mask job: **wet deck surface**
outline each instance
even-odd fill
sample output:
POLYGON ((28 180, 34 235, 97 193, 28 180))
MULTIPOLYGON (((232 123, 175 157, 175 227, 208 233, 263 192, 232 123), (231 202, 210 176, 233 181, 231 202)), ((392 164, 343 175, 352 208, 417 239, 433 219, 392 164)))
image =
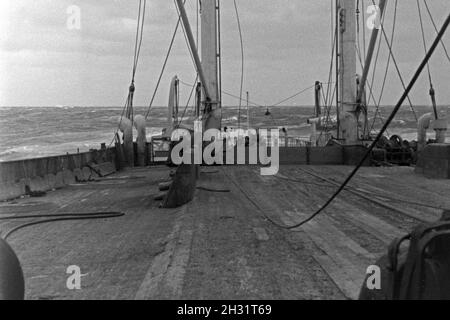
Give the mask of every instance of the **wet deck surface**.
MULTIPOLYGON (((281 166, 279 177, 262 177, 257 167, 203 167, 198 186, 227 192, 197 190, 194 201, 180 209, 160 209, 152 197, 158 192, 158 183, 167 180, 169 169, 165 167, 140 168, 119 173, 106 180, 72 186, 49 193, 45 197, 22 199, 0 205, 0 215, 78 212, 123 211, 127 216, 111 219, 57 222, 33 226, 14 233, 9 241, 21 261, 26 279, 26 298, 31 299, 340 299, 356 298, 365 275, 366 268, 385 252, 388 243, 421 222, 438 220, 441 210, 410 203, 417 202, 450 209, 450 181, 430 180, 414 174, 412 168, 363 168, 351 184, 353 193, 346 191, 321 215, 306 226, 290 231, 279 228, 267 220, 267 216, 279 224, 292 225, 304 218, 318 208, 336 188, 332 181, 342 181, 351 167, 323 167, 281 166), (78 265, 83 273, 80 290, 67 290, 67 266, 78 265), (320 179, 317 174, 330 180, 320 179)), ((0 223, 0 231, 4 232, 25 221, 0 223)))

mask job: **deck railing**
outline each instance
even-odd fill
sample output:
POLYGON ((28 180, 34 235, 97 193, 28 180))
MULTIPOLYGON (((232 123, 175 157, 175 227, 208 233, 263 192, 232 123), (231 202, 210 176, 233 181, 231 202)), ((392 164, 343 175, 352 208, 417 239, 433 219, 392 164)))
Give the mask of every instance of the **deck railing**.
MULTIPOLYGON (((169 155, 170 147, 170 141, 166 138, 153 138, 149 144, 149 157, 150 163, 155 163, 162 162, 166 161, 169 155)), ((278 147, 298 148, 299 147, 307 147, 312 145, 310 141, 305 138, 297 137, 283 137, 278 138, 278 147)), ((273 147, 276 145, 270 138, 266 140, 267 144, 267 147, 273 147)))

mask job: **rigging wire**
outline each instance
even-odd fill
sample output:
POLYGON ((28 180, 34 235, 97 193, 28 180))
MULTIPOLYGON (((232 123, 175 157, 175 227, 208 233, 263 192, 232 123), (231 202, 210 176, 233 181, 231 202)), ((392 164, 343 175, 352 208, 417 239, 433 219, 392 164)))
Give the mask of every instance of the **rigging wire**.
MULTIPOLYGON (((370 86, 373 87, 375 82, 376 72, 379 58, 381 50, 382 44, 382 37, 380 36, 378 40, 377 52, 375 58, 372 75, 370 83, 370 86)), ((384 118, 380 110, 380 106, 381 100, 380 98, 376 104, 375 102, 376 108, 372 124, 369 130, 369 134, 371 133, 374 127, 375 123, 378 118, 380 119, 381 123, 384 123, 384 118)), ((387 15, 387 14, 385 13, 382 18, 382 22, 383 24, 387 15)), ((396 5, 397 4, 397 0, 395 0, 396 5)), ((392 42, 393 41, 391 37, 391 44, 392 42)), ((390 56, 388 58, 390 61, 390 56)))
MULTIPOLYGON (((429 93, 432 101, 432 105, 434 113, 435 119, 438 119, 439 115, 438 116, 438 111, 436 105, 435 94, 430 67, 430 63, 427 63, 428 78, 429 84, 429 93)), ((423 45, 424 47, 424 51, 427 52, 427 47, 425 37, 425 32, 423 23, 421 7, 419 1, 419 0, 416 1, 417 4, 419 17, 423 45)))
MULTIPOLYGON (((178 129, 181 125, 183 121, 183 119, 189 106, 191 100, 197 84, 198 78, 199 77, 197 73, 197 75, 193 84, 185 107, 183 113, 181 117, 181 119, 175 128, 176 129, 178 129)), ((179 82, 181 82, 180 79, 179 82)), ((190 84, 189 86, 191 87, 190 84)))
MULTIPOLYGON (((427 47, 426 43, 425 34, 422 16, 421 7, 419 1, 420 0, 416 0, 418 11, 420 26, 421 30, 422 40, 424 48, 425 54, 427 51, 427 47)), ((427 63, 427 67, 428 77, 430 88, 434 88, 433 87, 431 72, 429 63, 427 63)))
MULTIPOLYGON (((184 24, 181 24, 182 26, 183 35, 191 58, 191 60, 193 64, 194 69, 198 74, 198 72, 194 57, 192 50, 192 49, 190 46, 189 42, 185 28, 184 24)), ((181 14, 179 11, 179 9, 175 2, 176 1, 174 1, 176 9, 179 15, 181 16, 181 14)))
MULTIPOLYGON (((271 107, 275 107, 279 106, 283 103, 293 99, 294 98, 304 93, 313 88, 315 88, 316 84, 313 85, 304 89, 289 97, 275 104, 271 105, 271 107)), ((270 111, 268 115, 270 115, 275 126, 276 126, 276 122, 271 112, 270 114, 270 111)), ((330 83, 325 83, 328 84, 330 83)))
POLYGON ((133 67, 132 78, 132 82, 134 82, 136 73, 142 45, 144 29, 145 22, 146 2, 148 0, 143 0, 143 6, 142 4, 142 0, 140 0, 139 7, 138 20, 136 33, 135 46, 134 62, 133 67))
MULTIPOLYGON (((221 5, 220 0, 217 0, 216 4, 217 16, 217 37, 218 43, 217 47, 218 67, 218 99, 219 105, 217 106, 221 109, 223 104, 222 97, 222 71, 223 67, 222 58, 222 32, 221 9, 221 5)), ((222 112, 221 114, 221 123, 222 121, 222 112)))
MULTIPOLYGON (((379 97, 378 102, 378 106, 380 106, 387 80, 387 78, 390 66, 391 59, 391 55, 388 55, 388 59, 387 61, 381 88, 379 97)), ((398 0, 395 0, 393 18, 393 23, 391 35, 391 41, 390 39, 391 44, 393 44, 395 35, 397 16, 398 6, 398 0)), ((372 131, 375 125, 376 117, 375 117, 372 124, 371 128, 371 132, 372 131)), ((380 35, 380 43, 382 39, 380 35)), ((381 47, 381 42, 380 45, 381 47)))
MULTIPOLYGON (((131 84, 130 83, 128 98, 126 103, 127 107, 126 108, 126 112, 125 116, 133 122, 134 120, 134 116, 133 103, 135 88, 135 78, 141 50, 143 38, 144 28, 145 22, 146 0, 140 0, 139 3, 138 17, 137 21, 136 34, 133 66, 131 84)), ((120 122, 124 117, 122 116, 120 122)))
MULTIPOLYGON (((380 93, 380 98, 379 96, 378 104, 380 104, 384 91, 386 83, 391 60, 391 55, 388 55, 388 58, 384 75, 382 86, 380 93)), ((396 0, 394 6, 393 23, 391 35, 391 41, 390 39, 391 44, 393 44, 395 35, 397 17, 398 5, 398 0, 396 0)), ((382 38, 380 35, 380 40, 381 42, 382 38)))
POLYGON ((242 98, 243 92, 244 72, 244 49, 242 32, 240 20, 239 13, 237 5, 236 0, 233 0, 238 28, 240 40, 241 58, 241 68, 240 89, 240 97, 239 101, 238 118, 238 129, 240 129, 241 118, 242 98))
MULTIPOLYGON (((326 117, 325 124, 324 128, 321 131, 319 137, 318 136, 317 141, 321 141, 322 137, 323 137, 324 133, 329 133, 330 129, 331 130, 330 126, 331 116, 331 110, 332 104, 328 105, 327 102, 328 97, 326 97, 323 90, 321 90, 322 92, 322 98, 324 102, 324 105, 326 109, 326 117)), ((331 99, 333 99, 335 93, 336 87, 336 85, 333 90, 333 93, 331 99)))
POLYGON ((363 46, 364 60, 365 60, 367 55, 366 52, 367 48, 366 43, 366 29, 364 25, 364 24, 366 20, 365 15, 364 5, 364 0, 361 0, 361 1, 363 8, 362 12, 363 32, 363 46))
POLYGON ((291 226, 281 225, 270 219, 256 203, 246 195, 249 199, 265 216, 269 221, 281 228, 289 230, 295 229, 309 222, 325 210, 346 187, 362 166, 379 141, 390 124, 398 112, 423 70, 433 54, 437 46, 438 46, 450 23, 450 13, 446 19, 442 27, 432 45, 424 58, 415 72, 409 84, 397 103, 394 109, 375 139, 370 146, 356 167, 352 171, 345 180, 330 198, 316 211, 307 218, 296 224, 291 226))
MULTIPOLYGON (((176 25, 166 54, 161 70, 151 99, 149 105, 145 118, 146 119, 147 119, 151 111, 157 93, 163 76, 165 71, 170 54, 172 50, 179 26, 181 22, 181 14, 178 14, 178 17, 176 25)), ((184 0, 185 4, 186 0, 184 0)))
MULTIPOLYGON (((221 92, 226 95, 232 97, 236 99, 243 99, 241 100, 247 102, 250 104, 254 106, 262 108, 267 108, 261 104, 259 104, 250 100, 245 99, 238 96, 230 93, 226 91, 222 90, 221 92)), ((282 103, 288 101, 309 90, 316 86, 315 85, 315 84, 312 86, 302 90, 295 94, 272 106, 273 107, 279 106, 282 103)), ((179 80, 180 83, 186 86, 192 87, 191 86, 191 84, 189 84, 181 80, 179 80)), ((275 124, 275 118, 274 120, 273 115, 271 115, 274 122, 275 124)), ((328 84, 330 83, 326 83, 324 84, 328 84)))
MULTIPOLYGON (((424 0, 424 3, 429 16, 436 32, 437 33, 438 33, 438 29, 435 22, 428 5, 427 0, 424 0)), ((441 40, 441 44, 448 60, 450 63, 450 57, 444 42, 442 38, 441 40)))
POLYGON ((335 64, 336 62, 335 73, 336 90, 335 94, 336 98, 335 104, 336 102, 336 116, 338 120, 337 123, 337 129, 336 131, 338 140, 340 137, 340 120, 339 122, 340 114, 339 105, 340 101, 339 90, 340 84, 340 80, 341 66, 339 58, 339 31, 338 22, 340 18, 339 15, 339 10, 340 4, 339 0, 335 0, 335 16, 334 20, 336 25, 335 32, 336 41, 335 46, 336 46, 335 51, 335 64))
POLYGON ((196 45, 198 49, 199 41, 199 19, 200 5, 200 1, 202 0, 196 0, 196 45))
MULTIPOLYGON (((378 198, 386 199, 394 202, 403 203, 436 210, 449 210, 442 206, 436 206, 421 202, 408 200, 392 196, 384 193, 376 192, 372 190, 368 190, 351 186, 347 186, 344 190, 353 194, 359 196, 368 200, 378 202, 378 201, 372 198, 367 198, 370 196, 378 198)), ((297 183, 312 185, 320 187, 329 188, 333 188, 340 183, 334 179, 328 178, 318 174, 316 172, 301 168, 300 171, 312 176, 323 181, 323 183, 306 181, 287 177, 280 175, 272 176, 276 179, 297 183)))
MULTIPOLYGON (((330 97, 330 103, 327 107, 327 114, 325 124, 326 122, 325 131, 326 133, 330 133, 329 132, 332 128, 332 126, 330 126, 331 116, 331 109, 333 106, 332 102, 333 102, 335 94, 336 94, 337 87, 337 83, 336 83, 330 97)), ((324 131, 322 130, 319 136, 319 140, 321 139, 324 133, 324 131)))
MULTIPOLYGON (((258 107, 263 108, 264 106, 260 104, 253 102, 250 100, 246 99, 242 99, 245 102, 247 102, 252 105, 258 107)), ((241 99, 242 98, 236 95, 234 95, 232 94, 223 90, 222 89, 222 93, 226 95, 237 99, 241 99)))
MULTIPOLYGON (((367 81, 367 85, 369 89, 369 102, 371 98, 376 108, 376 110, 379 110, 379 104, 377 104, 375 97, 373 93, 372 85, 368 82, 367 81)), ((362 59, 358 51, 358 58, 361 66, 363 69, 363 64, 362 59)), ((365 123, 365 127, 364 130, 368 129, 367 128, 367 123, 365 123)), ((386 132, 387 134, 387 129, 386 132)), ((367 113, 367 110, 366 111, 367 113)))
MULTIPOLYGON (((262 107, 266 107, 261 104, 259 104, 250 100, 249 100, 242 98, 242 101, 247 102, 252 105, 257 107, 264 108, 262 107)), ((240 99, 240 97, 238 96, 223 90, 221 92, 226 95, 232 97, 236 99, 240 99)), ((181 80, 179 80, 181 84, 185 85, 186 86, 191 87, 191 84, 185 82, 181 80)))
POLYGON ((283 103, 293 99, 294 98, 302 94, 315 87, 315 83, 314 85, 308 87, 298 92, 293 95, 288 97, 289 98, 284 99, 279 102, 272 105, 270 106, 275 107, 281 105, 283 103))
MULTIPOLYGON (((389 200, 394 202, 408 204, 420 207, 432 209, 437 210, 449 210, 443 206, 430 205, 426 203, 404 199, 392 196, 385 193, 376 192, 376 191, 353 187, 348 185, 344 190, 355 195, 375 203, 378 204, 390 206, 390 205, 382 203, 375 198, 381 198, 384 200, 389 200)), ((339 186, 340 183, 334 179, 328 178, 321 175, 317 173, 313 170, 308 170, 300 167, 300 171, 301 171, 313 177, 323 181, 326 184, 316 183, 311 184, 323 187, 330 187, 339 186)), ((284 180, 292 182, 303 183, 305 182, 300 180, 285 177, 281 176, 274 176, 275 178, 284 180)))
POLYGON ((318 140, 320 140, 325 132, 329 132, 329 125, 331 114, 331 108, 333 107, 333 103, 334 97, 336 93, 337 87, 337 79, 336 81, 333 90, 331 90, 333 81, 333 70, 335 58, 337 59, 335 53, 337 49, 336 44, 337 43, 338 27, 337 23, 334 23, 335 17, 334 12, 336 12, 335 6, 337 6, 337 2, 334 0, 330 0, 330 10, 331 14, 330 21, 330 29, 331 51, 330 67, 329 72, 328 79, 326 96, 324 104, 325 104, 326 113, 325 130, 321 130, 318 140))
POLYGON ((120 118, 119 123, 116 129, 113 137, 108 147, 109 149, 114 142, 122 122, 123 118, 126 114, 131 114, 132 112, 131 110, 127 110, 132 106, 132 102, 135 86, 134 88, 135 77, 137 70, 140 54, 143 38, 145 20, 146 4, 146 0, 140 0, 139 4, 136 33, 134 54, 132 72, 131 84, 129 90, 120 118))
MULTIPOLYGON (((402 85, 404 91, 406 91, 406 86, 396 60, 392 49, 392 44, 390 43, 386 33, 385 30, 383 23, 380 23, 380 27, 382 31, 385 40, 388 47, 390 56, 392 56, 392 60, 396 69, 398 75, 402 85)), ((416 121, 418 121, 418 118, 413 106, 412 102, 409 96, 409 95, 405 98, 408 100, 411 110, 413 113, 416 121)), ((374 0, 372 0, 372 4, 376 5, 374 0)))
MULTIPOLYGON (((325 126, 324 130, 321 130, 318 140, 320 140, 325 132, 329 132, 329 128, 330 114, 333 103, 332 104, 336 88, 336 83, 333 90, 331 92, 333 76, 333 71, 335 54, 336 35, 337 25, 333 26, 334 19, 333 0, 331 0, 331 10, 330 26, 331 52, 330 67, 329 71, 327 88, 325 97, 324 98, 324 108, 326 111, 326 117, 325 126)), ((321 94, 324 94, 323 89, 321 94)))
MULTIPOLYGON (((356 34, 357 32, 356 41, 356 48, 357 53, 361 56, 361 46, 360 41, 361 43, 360 24, 360 10, 359 8, 362 0, 357 0, 356 3, 357 6, 356 11, 356 29, 357 27, 356 34)), ((363 30, 365 30, 365 29, 363 25, 363 30)))
POLYGON ((333 73, 334 61, 335 53, 334 55, 335 49, 336 37, 336 33, 332 31, 331 55, 331 59, 329 72, 328 79, 326 98, 326 102, 324 103, 328 104, 328 101, 330 101, 330 105, 331 104, 332 98, 331 101, 329 100, 328 100, 331 93, 331 85, 333 78, 333 73))
MULTIPOLYGON (((336 37, 335 28, 334 23, 333 25, 334 20, 334 16, 333 11, 334 13, 333 6, 334 0, 330 0, 330 10, 331 14, 330 23, 330 38, 331 52, 330 67, 329 71, 328 82, 332 82, 332 78, 334 62, 334 54, 336 37)), ((331 84, 328 84, 327 87, 325 106, 328 106, 328 100, 331 88, 331 84)))

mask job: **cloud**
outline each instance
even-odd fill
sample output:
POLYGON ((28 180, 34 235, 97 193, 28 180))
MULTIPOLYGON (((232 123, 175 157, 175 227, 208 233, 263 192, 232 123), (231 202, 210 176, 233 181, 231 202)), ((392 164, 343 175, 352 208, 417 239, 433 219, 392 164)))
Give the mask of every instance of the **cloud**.
MULTIPOLYGON (((0 50, 7 51, 35 50, 39 51, 46 50, 50 52, 72 52, 76 51, 89 54, 106 55, 128 55, 133 45, 137 22, 137 1, 75 1, 63 0, 59 1, 41 0, 7 0, 7 12, 3 14, 6 21, 2 27, 5 31, 0 42, 0 50), (69 30, 66 25, 69 17, 66 9, 73 5, 77 5, 80 9, 81 30, 69 30)), ((147 10, 146 34, 160 31, 168 26, 170 19, 167 19, 168 11, 167 5, 154 5, 149 0, 149 6, 147 10)))
MULTIPOLYGON (((98 105, 121 104, 129 82, 134 49, 138 0, 0 0, 0 63, 2 100, 0 104, 75 104, 98 105), (67 7, 77 5, 81 11, 81 30, 68 30, 67 25, 67 7), (13 88, 22 88, 20 94, 13 88)), ((269 104, 312 84, 316 80, 326 81, 330 60, 330 1, 294 0, 238 0, 245 47, 245 91, 249 91, 256 101, 269 104)), ((137 78, 136 104, 146 104, 156 81, 178 17, 173 2, 165 0, 148 0, 144 38, 137 78)), ((423 57, 423 46, 421 42, 416 5, 400 1, 394 52, 406 81, 423 57)), ((221 4, 222 20, 222 53, 224 90, 239 92, 240 66, 240 44, 233 2, 223 0, 221 4)), ((196 76, 180 29, 175 42, 156 104, 166 104, 166 87, 172 76, 177 73, 184 81, 191 81, 196 76)), ((444 72, 448 63, 440 47, 431 64, 432 70, 440 100, 450 102, 450 94, 446 88, 450 82, 450 72, 444 72)), ((443 13, 448 11, 448 0, 436 0, 429 3, 437 24, 441 26, 443 13)), ((391 87, 387 92, 386 102, 393 103, 402 89, 391 65, 391 87)), ((379 69, 374 86, 378 89, 388 55, 384 44, 378 61, 379 69)), ((428 103, 428 95, 422 93, 427 86, 426 79, 421 79, 420 86, 415 93, 415 100, 428 103)), ((195 0, 187 0, 186 7, 195 34, 195 0)), ((425 26, 428 45, 436 34, 426 15, 425 26)), ((302 104, 312 104, 312 98, 306 94, 295 99, 291 103, 302 104)), ((393 2, 389 2, 387 33, 391 27, 393 2)), ((450 31, 444 40, 450 50, 450 31)), ((235 104, 234 100, 227 98, 223 104, 235 104)))

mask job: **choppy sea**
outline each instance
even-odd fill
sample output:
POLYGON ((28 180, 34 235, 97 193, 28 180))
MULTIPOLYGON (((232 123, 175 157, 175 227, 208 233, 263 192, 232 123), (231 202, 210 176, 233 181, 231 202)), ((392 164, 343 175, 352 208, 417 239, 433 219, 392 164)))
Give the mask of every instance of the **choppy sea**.
MULTIPOLYGON (((5 161, 64 154, 87 151, 92 148, 99 148, 101 143, 111 144, 122 111, 122 107, 0 107, 0 161, 5 161)), ((271 116, 265 116, 266 108, 255 107, 250 109, 250 128, 286 128, 289 136, 302 137, 309 137, 310 130, 305 121, 313 115, 313 107, 276 107, 270 108, 271 116)), ((416 121, 414 115, 406 105, 398 114, 388 129, 388 134, 399 134, 405 139, 412 140, 416 139, 416 121)), ((152 108, 147 124, 147 136, 159 135, 167 122, 167 108, 152 108)), ((223 125, 232 128, 238 128, 238 107, 225 107, 223 111, 223 125)), ((247 112, 244 108, 241 113, 241 126, 247 128, 247 112)), ((431 111, 430 107, 415 107, 418 116, 431 111)), ((381 112, 385 119, 390 113, 393 107, 383 107, 381 112)), ((185 122, 188 123, 192 117, 192 110, 188 110, 185 115, 185 122)), ((147 109, 136 107, 135 114, 146 114, 147 109)), ((382 124, 379 118, 376 122, 375 129, 380 128, 382 124)), ((441 112, 449 114, 450 109, 441 108, 441 112)), ((447 139, 450 143, 450 129, 447 133, 447 139)), ((373 113, 369 117, 372 123, 373 113)))

